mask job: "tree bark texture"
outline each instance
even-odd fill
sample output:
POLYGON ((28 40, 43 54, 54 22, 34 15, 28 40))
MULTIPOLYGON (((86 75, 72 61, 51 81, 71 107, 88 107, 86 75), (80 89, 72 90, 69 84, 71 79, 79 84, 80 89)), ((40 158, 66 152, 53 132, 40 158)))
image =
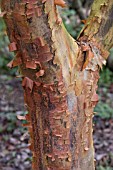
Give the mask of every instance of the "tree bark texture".
POLYGON ((22 78, 22 84, 24 91, 25 104, 29 112, 26 116, 28 123, 25 125, 27 126, 31 136, 30 141, 31 144, 30 149, 32 150, 33 156, 32 166, 33 170, 94 170, 94 154, 92 134, 92 124, 93 110, 98 100, 96 92, 99 75, 99 70, 106 61, 108 55, 108 51, 113 44, 113 17, 111 17, 113 12, 113 1, 109 0, 95 0, 90 17, 88 19, 85 26, 76 42, 66 31, 57 10, 57 4, 65 8, 65 2, 61 0, 2 0, 2 9, 7 27, 7 31, 10 41, 9 50, 15 52, 16 56, 8 65, 10 67, 19 66, 22 78))

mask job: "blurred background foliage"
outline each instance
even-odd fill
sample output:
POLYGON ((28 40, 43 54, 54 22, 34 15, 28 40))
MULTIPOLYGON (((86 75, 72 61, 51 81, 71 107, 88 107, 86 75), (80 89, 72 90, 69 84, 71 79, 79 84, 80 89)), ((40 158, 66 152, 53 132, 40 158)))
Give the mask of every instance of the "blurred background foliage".
MULTIPOLYGON (((9 69, 7 67, 7 63, 12 59, 13 55, 14 54, 9 53, 8 49, 8 45, 9 41, 7 36, 6 33, 6 27, 4 22, 2 18, 0 18, 0 70, 1 70, 0 74, 5 73, 7 73, 9 69)), ((12 75, 12 70, 11 73, 12 75)))
MULTIPOLYGON (((10 62, 14 55, 13 53, 9 53, 8 48, 9 41, 6 32, 6 27, 4 22, 2 18, 0 18, 0 85, 1 89, 0 94, 0 108, 0 134, 5 142, 11 142, 9 138, 13 139, 11 141, 16 140, 15 136, 17 136, 14 134, 18 134, 17 139, 19 137, 21 142, 21 136, 26 132, 25 128, 21 127, 20 122, 17 122, 16 114, 20 114, 22 115, 26 114, 25 107, 24 109, 23 102, 23 97, 21 100, 20 93, 22 94, 22 88, 21 90, 20 80, 18 81, 14 79, 15 75, 17 75, 17 68, 11 70, 7 68, 7 64, 10 62), (19 106, 15 107, 16 103, 19 106), (17 129, 19 126, 19 133, 17 129), (12 135, 13 134, 12 138, 10 135, 12 135), (5 100, 9 100, 8 102, 5 100)), ((99 88, 98 91, 100 100, 95 109, 96 115, 94 119, 95 124, 101 119, 99 118, 103 119, 101 123, 102 125, 106 123, 106 120, 110 122, 113 117, 113 49, 111 49, 109 58, 106 66, 100 72, 99 88)), ((90 12, 90 7, 93 1, 94 0, 69 0, 67 1, 68 7, 65 9, 60 9, 60 13, 61 13, 64 24, 70 34, 75 38, 76 38, 83 27, 84 25, 82 20, 85 20, 88 16, 90 12)), ((109 159, 105 158, 107 159, 107 163, 103 163, 98 161, 97 164, 97 170, 112 170, 113 168, 113 163, 109 163, 108 162, 109 159)), ((25 170, 29 169, 29 163, 30 161, 27 155, 25 160, 27 160, 22 163, 24 167, 20 166, 20 170, 27 169, 25 170)), ((11 164, 9 160, 7 161, 3 159, 0 154, 0 165, 4 162, 4 167, 6 163, 7 163, 13 167, 14 162, 11 159, 11 164)), ((20 151, 23 153, 18 153, 14 151, 14 152, 11 158, 15 157, 17 161, 18 154, 24 155, 25 157, 26 152, 20 151)), ((1 146, 0 150, 1 152, 3 151, 2 146, 3 145, 1 142, 1 146)), ((110 159, 113 162, 113 160, 110 155, 110 159)), ((29 151, 27 151, 27 154, 30 155, 29 151)), ((17 163, 17 167, 19 163, 21 162, 17 163)), ((20 159, 21 161, 21 156, 20 159)), ((11 169, 12 170, 15 168, 11 169)))

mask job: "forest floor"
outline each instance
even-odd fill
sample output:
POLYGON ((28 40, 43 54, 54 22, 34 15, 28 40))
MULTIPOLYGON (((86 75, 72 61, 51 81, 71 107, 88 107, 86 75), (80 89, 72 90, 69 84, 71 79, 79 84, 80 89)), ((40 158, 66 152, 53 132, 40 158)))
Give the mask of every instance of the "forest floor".
MULTIPOLYGON (((23 103, 23 91, 21 85, 20 80, 16 79, 17 78, 8 77, 4 75, 3 75, 1 76, 0 77, 0 170, 31 170, 31 153, 29 149, 29 145, 28 142, 29 134, 28 136, 27 131, 23 126, 22 128, 22 123, 21 121, 17 119, 17 114, 22 115, 26 113, 23 103)), ((110 117, 101 117, 96 115, 94 118, 94 141, 95 149, 96 169, 99 170, 113 170, 113 134, 112 136, 113 130, 113 121, 112 116, 110 117)), ((99 89, 99 93, 101 94, 101 100, 105 103, 110 101, 112 106, 113 102, 113 84, 110 84, 109 89, 106 96, 105 90, 103 87, 99 89)))

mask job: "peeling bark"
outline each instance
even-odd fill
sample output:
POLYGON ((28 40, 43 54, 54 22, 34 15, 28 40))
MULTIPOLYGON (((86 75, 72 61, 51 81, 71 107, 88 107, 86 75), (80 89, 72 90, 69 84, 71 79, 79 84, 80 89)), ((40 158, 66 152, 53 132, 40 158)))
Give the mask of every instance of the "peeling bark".
POLYGON ((9 50, 15 52, 16 54, 15 58, 10 62, 9 67, 19 66, 23 78, 22 83, 24 90, 25 103, 29 112, 25 119, 29 122, 24 126, 27 126, 31 137, 30 140, 31 145, 30 148, 33 154, 33 161, 32 166, 34 170, 94 170, 94 156, 92 134, 92 124, 93 110, 98 100, 98 97, 96 93, 98 78, 99 80, 99 70, 106 61, 108 54, 107 50, 112 46, 112 40, 108 35, 112 33, 113 30, 111 22, 112 9, 113 3, 108 0, 95 1, 93 6, 91 15, 87 21, 86 25, 82 31, 78 40, 76 41, 68 34, 64 27, 61 19, 58 13, 56 4, 63 7, 67 4, 62 0, 55 0, 55 2, 51 0, 2 0, 2 9, 7 26, 7 30, 10 41, 9 50), (105 7, 106 20, 105 21, 102 12, 105 7), (101 38, 104 32, 103 41, 101 38))
POLYGON ((88 18, 84 28, 83 29, 81 33, 82 35, 80 36, 84 36, 83 35, 87 37, 88 41, 91 40, 92 42, 94 38, 95 40, 93 41, 96 41, 98 45, 103 46, 101 47, 105 49, 103 50, 109 50, 113 45, 113 13, 113 1, 111 0, 95 0, 93 6, 92 5, 92 10, 90 15, 89 18, 88 18))

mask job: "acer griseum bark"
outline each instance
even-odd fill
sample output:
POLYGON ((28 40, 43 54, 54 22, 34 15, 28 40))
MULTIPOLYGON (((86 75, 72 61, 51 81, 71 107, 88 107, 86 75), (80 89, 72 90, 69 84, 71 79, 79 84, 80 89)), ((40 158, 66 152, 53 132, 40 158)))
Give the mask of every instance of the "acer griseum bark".
POLYGON ((2 0, 2 10, 7 27, 7 32, 11 43, 9 46, 9 50, 15 52, 16 56, 8 65, 10 67, 18 66, 21 71, 22 81, 22 85, 24 89, 25 104, 29 112, 26 116, 28 129, 30 133, 31 139, 30 137, 31 148, 33 155, 33 161, 32 166, 33 170, 94 170, 94 154, 92 134, 92 124, 93 110, 98 100, 96 92, 99 75, 99 71, 105 63, 108 56, 108 50, 112 47, 113 43, 113 1, 109 0, 95 0, 92 9, 90 16, 87 20, 85 25, 79 36, 78 40, 74 40, 65 29, 57 9, 57 5, 63 7, 67 6, 63 0, 2 0))

